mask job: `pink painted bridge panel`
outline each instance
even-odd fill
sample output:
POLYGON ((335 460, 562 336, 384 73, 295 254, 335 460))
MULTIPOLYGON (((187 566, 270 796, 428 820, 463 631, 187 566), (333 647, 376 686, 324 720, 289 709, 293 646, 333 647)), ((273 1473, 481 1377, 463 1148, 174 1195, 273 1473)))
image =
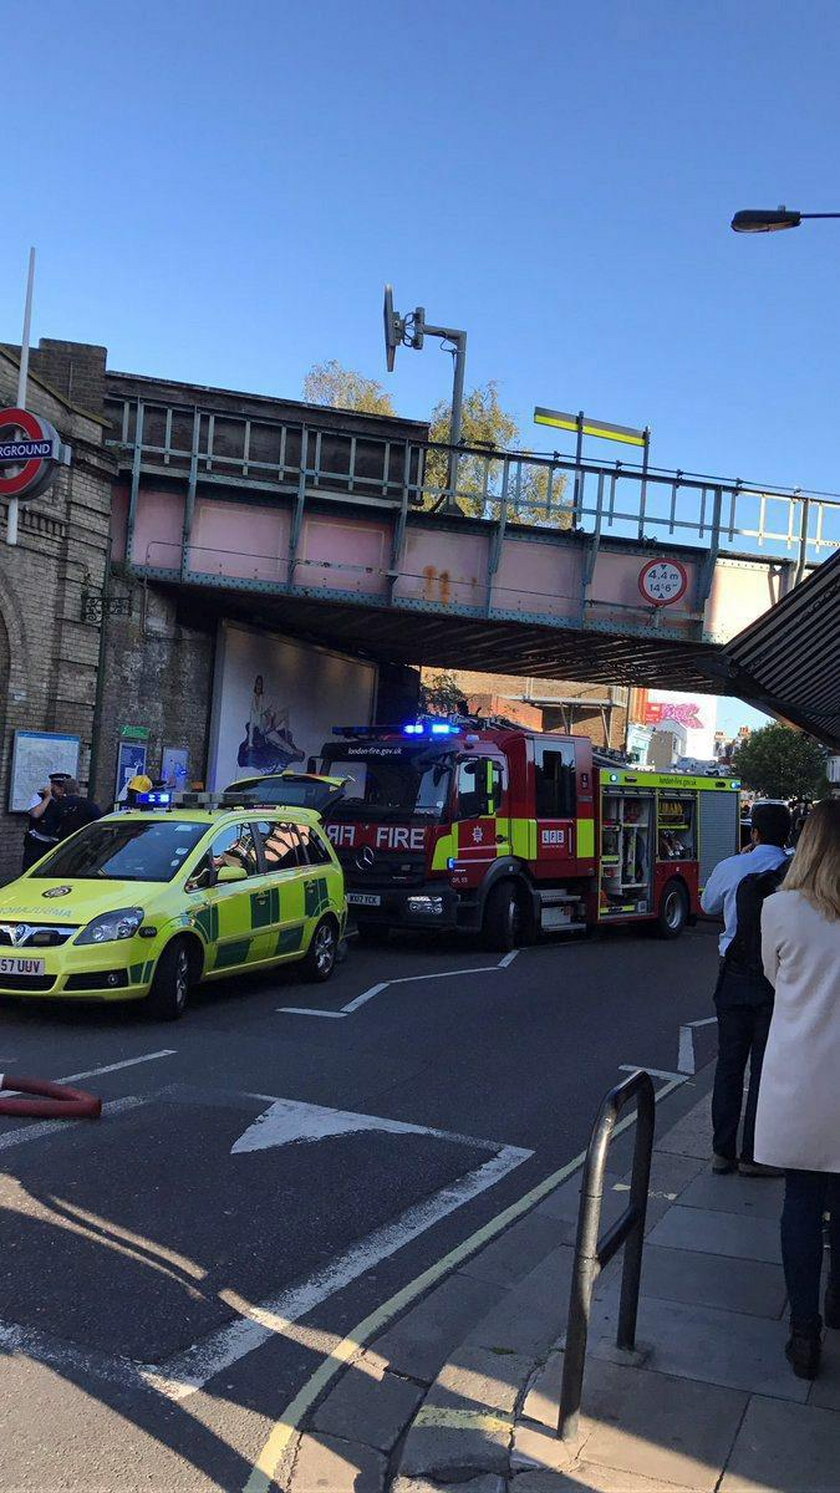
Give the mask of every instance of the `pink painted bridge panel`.
MULTIPOLYGON (((653 626, 653 611, 643 598, 639 588, 639 579, 642 568, 650 559, 661 558, 655 551, 640 551, 633 553, 599 552, 589 592, 587 614, 588 620, 599 621, 614 620, 620 629, 621 621, 633 620, 638 625, 639 617, 649 616, 653 626)), ((683 560, 688 582, 686 594, 679 602, 661 609, 665 626, 670 630, 685 630, 689 635, 696 629, 695 602, 698 573, 698 562, 683 560)))
POLYGON ((530 540, 510 538, 504 542, 500 564, 493 584, 493 607, 503 611, 561 617, 579 614, 582 580, 582 549, 571 543, 546 543, 530 540))
POLYGON ((390 521, 372 522, 337 516, 313 516, 305 519, 295 572, 295 582, 297 586, 347 591, 377 597, 387 595, 392 536, 390 521))
POLYGON ((286 581, 291 517, 286 509, 272 506, 249 506, 221 501, 215 498, 199 498, 196 503, 189 554, 189 567, 192 571, 234 578, 261 580, 274 583, 286 581))
POLYGON ((141 488, 138 499, 131 558, 136 565, 172 569, 179 568, 184 518, 184 495, 176 491, 141 488))
POLYGON ((481 607, 485 605, 487 592, 486 581, 489 551, 489 536, 469 532, 459 533, 427 528, 409 531, 398 578, 395 587, 395 601, 414 600, 437 605, 444 611, 451 605, 481 607))
POLYGON ((764 561, 742 561, 720 557, 717 563, 705 617, 704 634, 707 640, 719 643, 727 642, 743 629, 780 600, 785 593, 785 583, 789 581, 789 567, 764 561))

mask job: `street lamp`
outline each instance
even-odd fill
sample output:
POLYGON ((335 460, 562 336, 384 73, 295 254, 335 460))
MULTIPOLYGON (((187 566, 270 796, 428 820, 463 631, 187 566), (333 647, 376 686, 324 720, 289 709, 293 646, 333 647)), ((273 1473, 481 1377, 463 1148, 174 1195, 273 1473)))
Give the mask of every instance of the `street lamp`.
POLYGON ((798 227, 804 219, 821 219, 840 218, 840 213, 801 213, 781 205, 777 210, 743 210, 736 213, 731 222, 733 231, 745 233, 771 232, 798 227))

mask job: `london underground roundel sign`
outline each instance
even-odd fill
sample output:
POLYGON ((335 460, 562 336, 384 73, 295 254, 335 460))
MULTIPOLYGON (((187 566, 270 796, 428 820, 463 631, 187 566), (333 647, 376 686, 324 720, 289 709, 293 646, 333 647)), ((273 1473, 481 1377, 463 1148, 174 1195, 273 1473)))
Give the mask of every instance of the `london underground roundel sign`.
POLYGON ((15 498, 22 502, 34 499, 48 486, 53 477, 55 468, 62 458, 62 448, 60 438, 54 427, 47 421, 22 408, 0 408, 0 498, 15 498))
POLYGON ((670 559, 648 561, 643 567, 639 576, 639 587, 642 595, 651 605, 659 607, 673 604, 682 599, 688 589, 688 576, 685 568, 680 562, 670 559))

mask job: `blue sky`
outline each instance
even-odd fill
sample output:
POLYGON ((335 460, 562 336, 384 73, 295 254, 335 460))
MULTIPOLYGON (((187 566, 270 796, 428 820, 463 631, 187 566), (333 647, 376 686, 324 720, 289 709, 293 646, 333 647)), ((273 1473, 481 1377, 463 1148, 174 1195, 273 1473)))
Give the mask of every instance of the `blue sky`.
POLYGON ((5 70, 4 117, 17 121, 0 258, 0 337, 18 338, 28 245, 40 253, 34 333, 105 343, 113 367, 297 397, 310 364, 333 357, 387 383, 400 412, 422 417, 450 387, 451 363, 432 341, 421 354, 401 351, 394 376, 383 371, 381 284, 393 280, 399 309, 425 304, 428 319, 468 329, 468 385, 496 378, 528 441, 547 444, 530 423, 534 404, 574 409, 653 430, 652 459, 659 465, 828 490, 838 489, 840 222, 807 224, 787 234, 740 238, 727 225, 737 207, 789 205, 805 211, 840 210, 838 136, 839 6, 819 0, 694 0, 592 0, 586 10, 565 0, 429 0, 399 4, 241 0, 235 11, 215 0, 73 5, 44 0, 26 66, 5 70))

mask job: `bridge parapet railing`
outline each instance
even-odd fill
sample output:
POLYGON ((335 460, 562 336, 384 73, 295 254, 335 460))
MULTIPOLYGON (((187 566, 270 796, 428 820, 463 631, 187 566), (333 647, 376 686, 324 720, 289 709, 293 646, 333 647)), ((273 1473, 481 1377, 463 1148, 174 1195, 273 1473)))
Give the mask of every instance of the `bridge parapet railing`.
POLYGON ((382 436, 357 427, 251 417, 129 398, 109 401, 112 433, 108 443, 131 473, 135 490, 143 473, 187 479, 194 485, 216 483, 297 496, 302 501, 321 495, 379 507, 442 512, 456 521, 463 516, 499 525, 522 523, 547 529, 699 548, 715 553, 727 550, 795 561, 800 568, 823 560, 840 547, 840 496, 616 462, 576 461, 574 454, 507 451, 482 446, 459 446, 453 474, 449 445, 382 436))

